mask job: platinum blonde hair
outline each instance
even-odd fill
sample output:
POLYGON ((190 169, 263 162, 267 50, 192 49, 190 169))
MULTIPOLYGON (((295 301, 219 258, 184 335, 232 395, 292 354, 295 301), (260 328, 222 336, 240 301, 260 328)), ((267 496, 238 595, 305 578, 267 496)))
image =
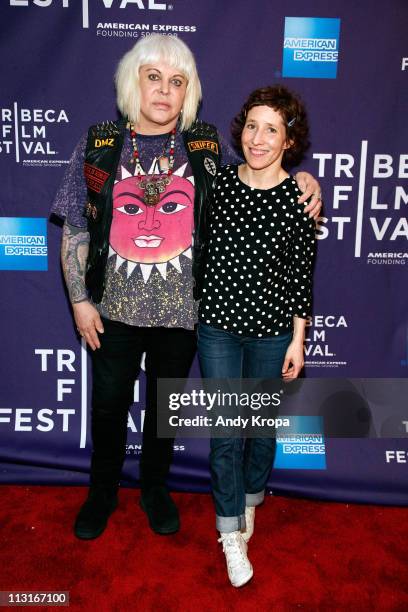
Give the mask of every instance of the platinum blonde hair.
POLYGON ((177 37, 158 34, 154 34, 143 38, 134 45, 122 58, 118 66, 115 76, 115 81, 117 93, 117 105, 123 116, 128 117, 131 122, 138 123, 140 116, 140 99, 139 70, 141 66, 164 61, 182 73, 187 79, 187 85, 180 125, 181 130, 188 129, 195 120, 202 93, 201 86, 194 57, 188 46, 177 37))

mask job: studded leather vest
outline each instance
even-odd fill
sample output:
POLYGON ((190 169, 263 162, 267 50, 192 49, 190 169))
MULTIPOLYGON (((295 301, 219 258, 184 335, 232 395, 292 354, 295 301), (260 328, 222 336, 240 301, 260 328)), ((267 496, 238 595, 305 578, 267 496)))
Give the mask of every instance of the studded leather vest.
MULTIPOLYGON (((93 126, 89 129, 85 157, 84 172, 87 185, 87 202, 86 211, 90 241, 86 275, 86 285, 94 302, 99 303, 102 299, 105 287, 105 272, 109 249, 109 238, 113 212, 112 193, 123 144, 127 121, 123 118, 115 122, 106 122, 93 126)), ((213 181, 220 164, 221 154, 216 127, 197 120, 189 130, 183 132, 183 139, 195 180, 194 220, 195 228, 194 232, 193 255, 194 298, 198 300, 201 296, 202 279, 204 274, 207 233, 207 220, 211 199, 213 181)))

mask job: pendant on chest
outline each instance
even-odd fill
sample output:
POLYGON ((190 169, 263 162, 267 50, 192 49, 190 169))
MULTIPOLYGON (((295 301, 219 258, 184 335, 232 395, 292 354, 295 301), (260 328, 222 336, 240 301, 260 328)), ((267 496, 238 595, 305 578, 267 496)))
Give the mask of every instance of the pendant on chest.
POLYGON ((169 159, 169 158, 165 156, 161 156, 158 160, 159 171, 161 174, 164 173, 168 174, 170 166, 169 159))
POLYGON ((159 203, 161 196, 172 179, 168 176, 153 176, 151 177, 147 177, 140 181, 139 186, 144 192, 143 200, 147 206, 154 206, 159 203))

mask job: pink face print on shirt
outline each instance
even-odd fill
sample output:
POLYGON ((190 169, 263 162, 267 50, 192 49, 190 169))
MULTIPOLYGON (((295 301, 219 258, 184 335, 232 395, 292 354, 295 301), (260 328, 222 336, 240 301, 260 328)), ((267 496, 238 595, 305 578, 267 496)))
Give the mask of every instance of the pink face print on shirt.
POLYGON ((150 264, 167 262, 180 254, 191 246, 193 219, 194 186, 186 179, 173 175, 158 204, 148 207, 143 200, 144 192, 139 186, 140 178, 134 177, 127 178, 115 184, 113 191, 113 216, 110 237, 110 243, 115 252, 123 258, 134 262, 150 264))

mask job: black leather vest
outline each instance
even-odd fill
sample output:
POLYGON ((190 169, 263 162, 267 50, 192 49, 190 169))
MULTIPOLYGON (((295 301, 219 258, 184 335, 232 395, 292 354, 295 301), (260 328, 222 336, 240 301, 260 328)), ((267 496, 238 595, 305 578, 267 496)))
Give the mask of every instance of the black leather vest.
POLYGON ((197 120, 190 129, 183 133, 184 142, 191 167, 193 171, 195 186, 194 215, 194 233, 192 250, 193 254, 192 270, 194 282, 193 293, 196 300, 201 299, 202 286, 206 263, 208 232, 208 220, 212 199, 212 188, 216 174, 220 166, 221 154, 217 131, 215 126, 197 120))
MULTIPOLYGON (((105 287, 105 272, 109 249, 109 237, 112 220, 112 192, 123 145, 127 121, 121 118, 119 121, 99 124, 89 129, 85 158, 84 172, 87 185, 88 201, 85 212, 88 220, 88 230, 90 234, 90 241, 86 275, 86 285, 94 302, 98 303, 102 299, 105 287)), ((201 296, 202 281, 204 273, 207 235, 207 221, 214 178, 220 165, 221 152, 216 127, 197 120, 189 130, 182 133, 186 150, 193 172, 195 184, 194 219, 195 229, 194 233, 193 258, 194 298, 198 300, 201 296)))
POLYGON ((101 301, 105 286, 105 271, 109 248, 109 236, 112 219, 112 193, 123 144, 126 125, 126 120, 122 119, 116 122, 107 122, 93 126, 89 129, 85 157, 84 172, 87 185, 87 192, 88 200, 85 211, 88 221, 88 229, 90 236, 89 252, 85 280, 88 289, 93 301, 97 303, 101 301))

